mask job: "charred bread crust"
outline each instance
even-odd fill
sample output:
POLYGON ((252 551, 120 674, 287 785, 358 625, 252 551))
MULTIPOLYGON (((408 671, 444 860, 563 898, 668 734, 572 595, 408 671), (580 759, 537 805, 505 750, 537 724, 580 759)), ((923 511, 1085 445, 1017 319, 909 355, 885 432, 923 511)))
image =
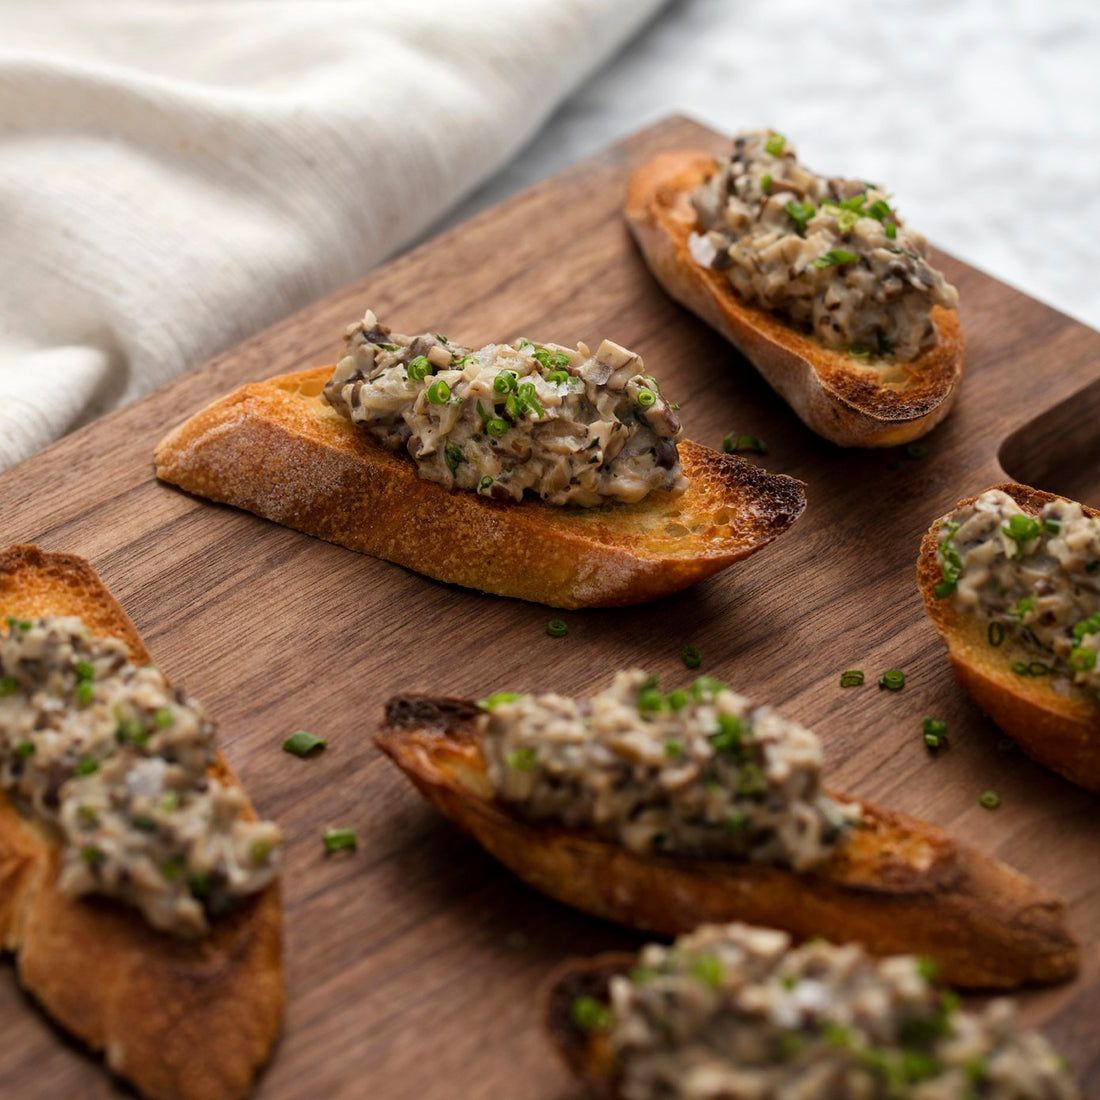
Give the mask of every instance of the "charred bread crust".
POLYGON ((679 445, 684 471, 692 481, 683 495, 653 494, 637 504, 612 504, 596 508, 559 508, 534 500, 503 502, 462 491, 453 492, 418 476, 412 459, 389 450, 353 426, 319 396, 333 368, 322 367, 247 385, 196 414, 159 443, 155 456, 157 476, 189 492, 247 510, 288 527, 410 568, 439 580, 564 608, 621 605, 646 601, 681 590, 763 547, 793 523, 805 508, 804 484, 787 476, 770 474, 748 461, 685 442, 679 445))
POLYGON ((610 1004, 610 984, 612 977, 628 973, 635 961, 633 956, 623 953, 607 953, 591 959, 569 959, 547 977, 538 997, 542 1010, 542 1020, 554 1047, 570 1071, 587 1085, 593 1095, 601 1100, 612 1100, 619 1095, 618 1069, 605 1032, 584 1030, 575 1023, 572 1016, 573 1003, 580 997, 589 997, 606 1007, 610 1004))
MULTIPOLYGON (((6 797, 0 796, 0 945, 14 955, 19 983, 59 1025, 105 1059, 106 1066, 152 1100, 229 1100, 247 1095, 257 1070, 266 1061, 280 1027, 284 1001, 281 965, 281 911, 277 887, 270 887, 215 924, 208 937, 189 942, 152 930, 137 912, 105 899, 68 900, 57 888, 61 850, 49 829, 23 816, 6 797)), ((132 622, 86 561, 73 555, 47 553, 34 546, 16 545, 0 554, 0 616, 79 615, 94 633, 121 638, 137 663, 151 659, 132 622)), ((240 785, 220 754, 210 774, 226 783, 240 785)))
POLYGON ((697 221, 689 195, 718 168, 713 156, 693 149, 661 153, 637 167, 628 179, 624 216, 651 271, 669 294, 716 329, 745 356, 813 431, 840 446, 883 447, 906 443, 925 435, 949 413, 963 373, 964 345, 957 312, 936 306, 931 313, 940 337, 937 344, 912 362, 896 365, 907 376, 903 382, 882 382, 876 370, 858 365, 850 355, 830 349, 793 328, 774 313, 747 302, 733 291, 723 273, 703 268, 693 260, 688 243, 697 221))
POLYGON ((957 841, 933 825, 860 802, 864 821, 824 864, 807 874, 759 863, 639 855, 585 831, 526 821, 492 795, 476 737, 472 704, 407 696, 390 700, 385 724, 376 741, 428 800, 528 884, 583 911, 648 932, 672 936, 704 924, 735 920, 787 929, 797 940, 820 936, 835 942, 859 942, 876 955, 920 952, 937 958, 945 981, 966 988, 1003 988, 1068 979, 1078 967, 1078 946, 1066 924, 1064 904, 1006 866, 957 841))
MULTIPOLYGON (((942 564, 938 558, 939 534, 945 517, 936 520, 922 540, 918 566, 918 583, 929 618, 946 645, 956 680, 986 714, 1032 758, 1088 791, 1100 792, 1100 709, 1080 687, 1072 687, 1069 696, 1057 693, 1047 677, 1020 677, 1010 668, 1015 661, 1029 662, 1037 657, 1037 650, 1007 635, 1003 644, 995 648, 988 645, 987 622, 957 612, 951 599, 937 599, 933 589, 942 579, 942 564)), ((1044 505, 1059 498, 1053 494, 1016 483, 1004 483, 991 487, 1009 494, 1027 514, 1036 515, 1044 505)), ((1100 514, 1096 509, 1081 505, 1086 515, 1095 518, 1100 514)), ((976 496, 958 502, 956 509, 972 503, 976 496)))

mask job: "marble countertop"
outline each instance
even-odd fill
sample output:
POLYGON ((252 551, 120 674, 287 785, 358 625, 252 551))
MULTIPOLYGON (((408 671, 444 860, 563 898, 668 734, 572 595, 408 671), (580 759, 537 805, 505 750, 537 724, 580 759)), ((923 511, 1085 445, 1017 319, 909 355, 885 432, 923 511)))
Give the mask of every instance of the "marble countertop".
POLYGON ((533 141, 504 169, 447 217, 448 226, 667 114, 684 113, 725 132, 767 124, 789 136, 804 162, 817 171, 886 181, 903 216, 941 249, 1100 329, 1100 279, 1089 227, 1100 222, 1100 4, 1070 0, 1048 0, 1043 5, 997 0, 936 0, 920 4, 856 0, 823 6, 815 0, 771 0, 767 5, 721 0, 677 0, 563 106, 533 141))

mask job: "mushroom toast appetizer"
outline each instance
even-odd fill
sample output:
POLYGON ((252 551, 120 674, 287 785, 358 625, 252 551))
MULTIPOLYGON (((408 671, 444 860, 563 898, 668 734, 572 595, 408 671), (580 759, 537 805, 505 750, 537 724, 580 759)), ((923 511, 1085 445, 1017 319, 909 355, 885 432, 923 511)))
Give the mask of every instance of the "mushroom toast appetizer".
POLYGON ((984 711, 1032 757, 1087 790, 1100 791, 1100 512, 1079 503, 1018 484, 1006 483, 960 503, 953 512, 937 520, 923 539, 918 567, 919 585, 929 617, 945 642, 958 681, 984 711))
POLYGON ((281 967, 281 914, 275 878, 283 843, 277 826, 256 819, 247 797, 216 748, 215 727, 197 702, 170 684, 155 666, 130 620, 85 560, 15 545, 0 555, 0 917, 2 948, 14 954, 19 982, 60 1026, 105 1059, 107 1066, 152 1100, 230 1100, 248 1095, 255 1072, 266 1061, 280 1025, 284 1000, 281 967))
POLYGON ((903 225, 883 188, 861 181, 819 176, 799 164, 790 143, 775 131, 758 130, 737 135, 729 158, 720 162, 702 151, 666 152, 643 163, 629 176, 625 215, 648 266, 667 292, 730 340, 814 432, 842 446, 892 446, 918 438, 932 429, 949 412, 963 373, 963 342, 956 311, 958 293, 928 261, 926 240, 903 225))
POLYGON ((1077 1100, 1080 1096, 1064 1060, 1038 1032, 1021 1030, 1008 999, 993 1000, 979 1012, 961 1011, 956 995, 932 986, 935 967, 930 960, 905 954, 876 960, 854 945, 837 946, 821 940, 795 946, 783 931, 736 924, 705 926, 667 946, 650 943, 636 956, 609 956, 569 964, 553 978, 546 997, 546 1024, 567 1066, 604 1100, 974 1100, 1077 1100))
POLYGON ((760 549, 793 523, 806 506, 803 483, 767 472, 749 462, 681 440, 679 420, 639 356, 606 340, 593 355, 582 343, 576 350, 524 340, 470 351, 431 333, 411 337, 393 333, 370 314, 347 330, 345 354, 336 366, 300 372, 244 387, 192 417, 161 442, 156 451, 157 475, 193 493, 240 507, 315 536, 394 562, 444 581, 564 608, 630 604, 677 592, 760 549))
POLYGON ((1065 923, 1065 906, 1020 875, 926 823, 824 791, 821 781, 823 754, 816 736, 769 708, 756 706, 710 677, 664 696, 653 678, 636 669, 618 674, 610 687, 587 701, 555 695, 496 694, 480 703, 402 696, 390 701, 378 743, 432 803, 530 885, 591 914, 669 936, 708 922, 738 919, 782 927, 800 939, 821 935, 837 941, 858 941, 877 955, 913 950, 934 958, 954 985, 991 988, 1064 979, 1076 971, 1079 950, 1065 923))

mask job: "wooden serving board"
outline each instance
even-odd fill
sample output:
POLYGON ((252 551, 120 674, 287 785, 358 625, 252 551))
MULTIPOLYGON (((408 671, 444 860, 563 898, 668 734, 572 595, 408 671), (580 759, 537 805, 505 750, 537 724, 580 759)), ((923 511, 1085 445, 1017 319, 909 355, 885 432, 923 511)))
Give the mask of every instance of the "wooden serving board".
MULTIPOLYGON (((289 1005, 284 1036, 256 1094, 266 1100, 308 1097, 563 1100, 579 1096, 540 1032, 535 991, 565 957, 636 945, 640 937, 565 909, 521 885, 434 813, 371 743, 388 695, 408 689, 476 697, 498 689, 585 691, 602 687, 619 667, 639 664, 661 675, 666 690, 690 678, 678 655, 686 642, 703 650, 703 669, 817 730, 827 747, 832 787, 932 820, 1065 897, 1084 950, 1081 977, 1064 987, 1020 995, 1022 1012, 1068 1054, 1086 1090, 1100 1091, 1100 803, 1014 752, 997 751, 998 732, 954 685, 942 646, 924 616, 914 580, 919 538, 934 517, 1008 475, 1100 505, 1100 335, 945 255, 937 258, 960 291, 969 365, 957 408, 927 440, 927 456, 840 450, 814 437, 730 347, 662 293, 645 269, 617 212, 629 167, 660 149, 686 145, 724 151, 726 139, 685 119, 671 118, 414 250, 131 407, 100 420, 0 478, 0 542, 29 541, 88 557, 131 614, 160 664, 220 720, 223 748, 262 812, 281 822, 289 842, 283 885, 289 1005), (243 382, 333 360, 344 328, 369 306, 400 331, 438 330, 469 346, 522 335, 565 343, 607 337, 639 351, 681 409, 687 437, 717 447, 728 431, 755 433, 770 445, 763 464, 808 482, 809 509, 792 530, 753 558, 679 596, 633 609, 569 613, 566 639, 547 637, 548 609, 448 586, 169 488, 152 477, 153 444, 190 413, 243 382), (325 754, 302 762, 279 751, 284 736, 303 726, 330 741, 325 754), (360 850, 325 858, 320 837, 326 826, 354 826, 360 850), (924 715, 946 719, 951 747, 931 759, 920 738, 924 715), (907 673, 903 692, 879 691, 876 678, 891 667, 907 673), (841 690, 838 675, 851 667, 867 672, 864 687, 841 690), (993 813, 977 804, 986 787, 1003 799, 993 813)), ((18 989, 10 964, 0 969, 0 1096, 104 1098, 122 1092, 93 1059, 65 1041, 18 989)))

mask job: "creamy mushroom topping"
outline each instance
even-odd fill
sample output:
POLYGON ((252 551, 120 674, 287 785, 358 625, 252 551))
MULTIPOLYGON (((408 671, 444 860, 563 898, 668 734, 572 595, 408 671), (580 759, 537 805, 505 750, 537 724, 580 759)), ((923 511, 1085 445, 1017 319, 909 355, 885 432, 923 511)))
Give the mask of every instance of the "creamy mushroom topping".
POLYGON ((582 342, 575 351, 555 344, 536 345, 524 339, 510 345, 490 345, 472 352, 429 333, 411 337, 389 331, 368 311, 364 319, 347 330, 345 351, 323 393, 328 403, 391 449, 408 451, 424 479, 498 499, 520 500, 527 492, 551 504, 593 506, 609 501, 636 502, 655 490, 678 492, 686 486, 675 444, 681 429, 678 419, 639 356, 607 340, 592 354, 582 342))
POLYGON ((155 666, 135 667, 119 639, 94 637, 79 618, 49 617, 32 620, 9 619, 0 640, 0 785, 19 807, 62 835, 61 891, 68 897, 101 894, 139 908, 152 927, 185 937, 206 933, 209 919, 272 882, 281 858, 282 835, 273 823, 250 820, 244 793, 206 774, 215 757, 215 729, 198 702, 171 688, 155 666))
POLYGON ((888 356, 901 361, 913 360, 938 340, 930 312, 933 306, 957 307, 958 293, 928 261, 926 239, 903 225, 882 187, 860 181, 818 176, 799 164, 791 144, 773 130, 747 131, 736 137, 730 159, 692 195, 699 225, 689 242, 696 263, 725 272, 736 292, 749 301, 776 312, 829 347, 849 350, 858 357, 888 356))
POLYGON ((1040 1034, 1019 1030, 1009 1000, 992 1001, 980 1014, 960 1011, 953 993, 937 991, 929 982, 930 963, 906 955, 874 960, 855 945, 837 947, 819 940, 795 948, 785 932, 736 924, 702 927, 671 946, 646 945, 631 976, 615 975, 610 981, 610 1012, 589 998, 573 1004, 574 1019, 584 1026, 607 1029, 621 1078, 620 1091, 625 1100, 969 1100, 1075 1100, 1079 1095, 1061 1058, 1040 1034))
POLYGON ((654 679, 638 669, 619 673, 610 687, 587 701, 555 695, 495 695, 486 700, 480 721, 482 750, 494 792, 529 818, 557 820, 571 827, 589 827, 639 853, 678 853, 707 857, 732 857, 806 868, 825 860, 859 812, 855 807, 834 801, 821 790, 822 749, 814 734, 766 707, 757 707, 712 678, 702 676, 689 688, 662 695, 654 679))
POLYGON ((1020 675, 1055 676, 1054 682, 1071 682, 1100 698, 1100 519, 1087 517, 1078 503, 1058 498, 1044 505, 1036 516, 1028 515, 1007 493, 991 489, 947 517, 941 529, 939 554, 944 568, 944 580, 936 589, 937 596, 951 599, 959 612, 989 620, 989 642, 998 646, 1009 636, 1041 650, 1046 659, 1012 666, 1020 675))

